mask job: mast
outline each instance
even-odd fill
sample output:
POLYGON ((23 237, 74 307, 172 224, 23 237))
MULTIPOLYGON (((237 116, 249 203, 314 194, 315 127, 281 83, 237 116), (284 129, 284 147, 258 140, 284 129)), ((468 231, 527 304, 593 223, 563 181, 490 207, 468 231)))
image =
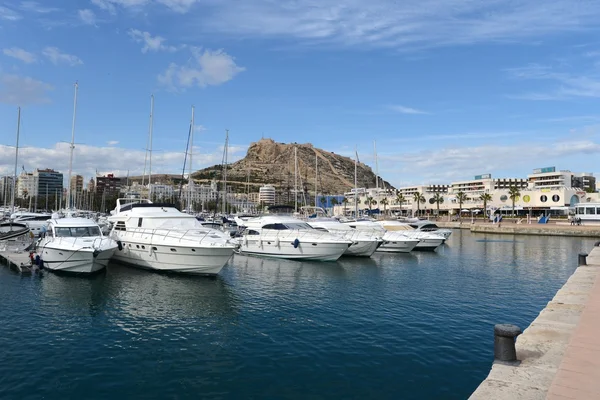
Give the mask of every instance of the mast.
POLYGON ((374 146, 374 153, 376 169, 376 187, 377 191, 376 192, 378 197, 379 193, 378 188, 379 190, 378 181, 378 163, 376 145, 376 141, 373 142, 374 146))
POLYGON ((195 109, 192 105, 191 126, 190 151, 189 156, 189 166, 188 189, 188 210, 191 211, 192 209, 192 200, 193 198, 192 193, 193 187, 192 170, 193 172, 192 165, 193 148, 194 136, 194 113, 195 109))
POLYGON ((149 184, 148 197, 151 202, 152 196, 151 176, 152 166, 152 142, 153 126, 154 104, 154 95, 151 95, 151 109, 150 114, 149 133, 148 144, 149 142, 148 153, 149 163, 148 186, 149 184))
MULTIPOLYGON (((318 194, 317 190, 318 172, 318 157, 316 153, 315 154, 315 208, 316 208, 318 203, 317 202, 318 194)), ((315 211, 316 213, 316 210, 315 211)))
POLYGON ((355 218, 358 218, 358 201, 357 182, 357 173, 358 159, 358 155, 356 145, 355 148, 355 156, 356 154, 355 163, 355 174, 354 187, 355 185, 354 194, 355 214, 355 218))
POLYGON ((75 132, 76 112, 77 100, 78 86, 78 82, 75 82, 74 87, 75 87, 74 92, 74 104, 73 108, 72 129, 72 134, 70 146, 69 170, 68 172, 67 195, 67 202, 66 207, 68 210, 71 209, 71 185, 72 167, 74 147, 74 136, 75 132))
POLYGON ((295 210, 296 214, 297 212, 298 205, 297 202, 297 197, 298 199, 297 192, 297 166, 298 168, 297 159, 297 148, 295 145, 294 150, 294 167, 295 165, 294 172, 294 184, 295 182, 294 190, 295 210))
POLYGON ((228 151, 228 134, 229 130, 227 128, 226 132, 226 136, 224 152, 223 178, 223 214, 227 214, 226 210, 227 210, 227 173, 228 151))
POLYGON ((21 108, 18 106, 18 119, 17 124, 16 141, 15 162, 14 173, 12 182, 11 205, 11 214, 15 212, 15 200, 16 182, 17 178, 18 158, 19 141, 20 131, 21 108))

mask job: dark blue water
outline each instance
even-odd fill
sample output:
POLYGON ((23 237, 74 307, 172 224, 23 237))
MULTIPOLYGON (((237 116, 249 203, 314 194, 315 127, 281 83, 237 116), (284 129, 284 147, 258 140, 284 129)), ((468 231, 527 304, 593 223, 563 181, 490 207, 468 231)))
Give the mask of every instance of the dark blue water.
POLYGON ((0 267, 0 399, 101 399, 142 398, 146 399, 225 398, 319 399, 324 398, 465 399, 488 374, 493 356, 493 324, 507 322, 526 328, 576 268, 577 252, 591 250, 593 240, 575 238, 480 235, 455 230, 447 244, 435 253, 384 254, 368 259, 343 259, 336 263, 291 262, 236 256, 216 279, 158 274, 111 264, 107 272, 91 278, 50 275, 21 276, 5 267, 0 267))

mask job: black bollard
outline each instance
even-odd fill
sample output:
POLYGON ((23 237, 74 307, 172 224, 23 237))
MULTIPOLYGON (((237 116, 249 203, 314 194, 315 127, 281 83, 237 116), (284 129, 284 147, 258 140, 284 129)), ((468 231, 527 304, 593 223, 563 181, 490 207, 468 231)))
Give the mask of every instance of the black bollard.
POLYGON ((588 255, 589 254, 583 253, 579 253, 578 258, 578 265, 587 265, 587 261, 586 259, 588 255))
POLYGON ((596 247, 600 247, 600 241, 599 241, 595 243, 594 246, 596 247))
POLYGON ((518 326, 510 324, 496 324, 494 327, 494 356, 496 361, 513 362, 517 361, 515 343, 516 337, 522 333, 518 326))

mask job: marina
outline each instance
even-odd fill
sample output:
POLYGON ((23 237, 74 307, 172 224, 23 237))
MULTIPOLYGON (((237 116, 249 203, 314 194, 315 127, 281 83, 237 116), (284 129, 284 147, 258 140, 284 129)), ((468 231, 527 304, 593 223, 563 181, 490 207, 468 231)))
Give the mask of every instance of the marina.
POLYGON ((484 234, 457 229, 435 252, 376 253, 371 257, 342 257, 334 262, 295 261, 235 255, 215 278, 152 273, 111 263, 105 271, 90 277, 33 274, 29 280, 7 267, 0 268, 0 318, 7 322, 0 327, 0 345, 7 349, 0 371, 4 377, 0 392, 1 398, 28 398, 29 387, 36 387, 36 396, 52 399, 70 397, 104 398, 116 392, 126 397, 165 398, 201 391, 206 398, 276 397, 281 398, 344 398, 463 399, 470 396, 490 372, 493 360, 493 326, 498 323, 512 323, 526 329, 577 268, 577 254, 593 249, 594 239, 566 237, 484 234))

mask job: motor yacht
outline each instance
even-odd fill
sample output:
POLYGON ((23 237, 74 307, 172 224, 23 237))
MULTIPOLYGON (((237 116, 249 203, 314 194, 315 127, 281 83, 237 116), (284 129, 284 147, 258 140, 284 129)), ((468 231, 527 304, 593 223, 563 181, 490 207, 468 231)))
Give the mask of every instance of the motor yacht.
POLYGON ((22 251, 28 248, 33 242, 32 234, 30 229, 27 224, 10 221, 6 221, 1 223, 0 224, 0 251, 5 251, 9 250, 14 251, 22 251))
POLYGON ((245 228, 239 240, 241 254, 278 258, 326 261, 335 261, 346 252, 353 242, 338 235, 321 230, 314 229, 311 225, 299 219, 289 216, 267 214, 256 218, 236 219, 238 226, 245 228))
POLYGON ((52 218, 52 214, 46 213, 19 212, 18 212, 12 214, 10 218, 14 222, 27 224, 31 231, 36 237, 40 235, 42 228, 47 226, 47 222, 52 218))
POLYGON ((403 253, 407 253, 413 250, 416 246, 420 244, 420 239, 408 237, 400 232, 387 231, 384 227, 374 221, 366 219, 361 219, 357 220, 349 220, 342 223, 360 231, 365 231, 382 236, 383 242, 376 250, 378 252, 403 253))
POLYGON ((443 228, 439 228, 436 224, 430 221, 424 220, 419 220, 414 222, 409 222, 408 225, 418 231, 425 232, 432 232, 439 235, 443 236, 447 240, 450 236, 452 234, 452 230, 443 228))
POLYGON ((225 233, 204 226, 192 215, 181 212, 172 204, 154 203, 146 199, 117 198, 117 205, 108 219, 112 225, 110 237, 117 241, 119 247, 112 258, 116 261, 133 266, 147 269, 191 274, 212 275, 218 274, 233 254, 238 245, 225 233))
POLYGON ((103 236, 99 226, 92 220, 84 218, 62 218, 60 219, 52 219, 47 222, 47 230, 37 242, 36 251, 42 262, 43 267, 55 271, 78 273, 92 273, 104 269, 117 248, 117 243, 108 237, 103 236))
POLYGON ((431 232, 424 232, 417 230, 406 223, 395 220, 385 220, 376 222, 389 232, 396 232, 413 239, 418 239, 419 243, 415 246, 414 250, 427 250, 432 251, 436 249, 445 242, 445 237, 441 235, 431 232))
POLYGON ((383 238, 384 232, 372 232, 357 230, 352 228, 348 225, 344 224, 333 218, 312 218, 305 221, 315 229, 324 231, 339 235, 339 236, 352 242, 350 246, 342 255, 349 256, 370 257, 384 242, 383 238))

